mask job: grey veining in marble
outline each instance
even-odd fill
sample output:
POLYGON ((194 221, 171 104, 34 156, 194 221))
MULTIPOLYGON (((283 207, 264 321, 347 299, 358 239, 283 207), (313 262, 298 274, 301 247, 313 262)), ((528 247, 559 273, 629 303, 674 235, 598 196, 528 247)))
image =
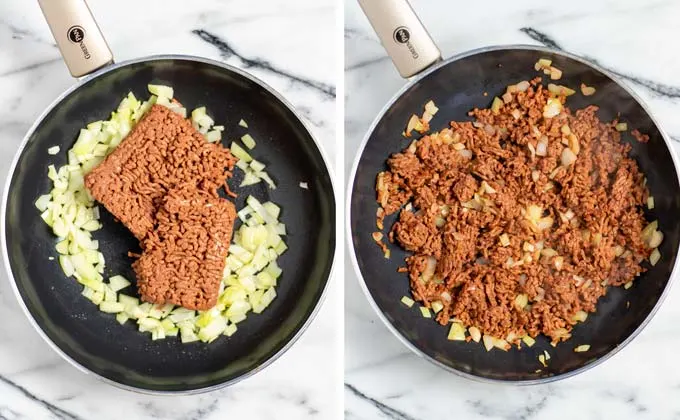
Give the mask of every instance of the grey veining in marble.
MULTIPOLYGON (((18 307, 3 268, 0 272, 0 389, 0 419, 142 419, 211 420, 228 418, 275 419, 333 418, 341 409, 340 400, 341 374, 338 369, 329 369, 328 359, 340 358, 341 332, 334 328, 341 309, 338 299, 329 298, 310 328, 292 348, 269 368, 238 385, 208 394, 182 397, 154 397, 127 392, 107 385, 78 371, 54 354, 31 327, 18 307)), ((264 1, 230 0, 172 1, 89 0, 90 5, 118 61, 154 54, 168 53, 197 55, 220 60, 247 70, 280 92, 310 121, 331 162, 335 155, 335 70, 338 63, 332 50, 336 8, 333 0, 270 0, 264 1)), ((2 0, 0 4, 0 89, 3 106, 0 115, 0 178, 5 179, 11 159, 25 132, 46 106, 75 81, 69 76, 36 1, 2 0)), ((328 289, 328 296, 340 296, 341 282, 337 278, 328 289)))
MULTIPOLYGON (((392 335, 374 313, 363 294, 350 264, 346 262, 345 297, 345 416, 351 420, 380 419, 416 420, 451 418, 468 420, 637 419, 643 420, 680 419, 680 370, 676 361, 680 344, 680 290, 675 285, 657 316, 635 341, 606 363, 571 379, 544 386, 523 387, 481 384, 456 377, 413 355, 392 335)), ((676 153, 680 148, 680 55, 672 42, 680 38, 680 2, 623 0, 552 2, 533 0, 462 2, 439 0, 413 0, 412 4, 447 58, 458 52, 491 45, 510 44, 539 44, 561 49, 586 57, 619 76, 644 99, 659 122, 675 141, 676 153)), ((405 82, 393 67, 355 1, 347 1, 345 5, 345 132, 345 174, 349 174, 354 156, 366 130, 382 107, 405 82)))

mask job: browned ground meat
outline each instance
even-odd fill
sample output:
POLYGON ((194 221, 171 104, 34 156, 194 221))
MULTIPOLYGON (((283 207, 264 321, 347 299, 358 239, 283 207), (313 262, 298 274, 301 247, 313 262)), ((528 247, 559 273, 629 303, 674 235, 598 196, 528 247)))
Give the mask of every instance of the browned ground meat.
POLYGON ((160 105, 154 105, 117 148, 100 164, 85 177, 85 184, 94 198, 100 202, 141 241, 155 226, 155 213, 161 200, 169 189, 187 182, 197 183, 201 188, 214 194, 231 174, 235 160, 228 149, 219 144, 208 143, 203 136, 193 128, 190 121, 160 105))
MULTIPOLYGON (((401 212, 390 233, 400 245, 414 254, 406 259, 413 297, 429 308, 436 301, 444 304, 436 319, 443 325, 456 318, 467 327, 475 326, 484 334, 518 343, 519 336, 545 334, 555 342, 567 339, 579 313, 595 311, 597 300, 606 293, 608 287, 626 284, 642 272, 641 261, 651 255, 640 232, 647 224, 641 208, 647 198, 643 177, 635 161, 628 157, 631 146, 623 142, 614 125, 601 122, 596 115, 597 107, 591 106, 573 113, 566 106, 555 117, 543 117, 543 110, 551 96, 537 78, 526 91, 515 93, 495 112, 489 109, 476 109, 470 112, 476 122, 450 122, 450 128, 424 137, 388 160, 389 170, 378 175, 377 184, 378 201, 386 214, 401 212), (566 147, 576 155, 576 161, 563 163, 566 147), (407 202, 413 203, 412 209, 402 207, 407 202), (547 142, 545 150, 538 144, 547 142)), ((649 138, 634 132, 640 142, 649 138)))
POLYGON ((233 225, 236 215, 234 205, 227 200, 215 197, 211 194, 197 189, 194 184, 188 184, 180 188, 169 191, 163 200, 163 204, 156 215, 158 226, 143 242, 144 253, 133 265, 138 281, 139 292, 145 301, 162 304, 171 303, 191 309, 205 310, 214 306, 218 297, 219 287, 232 234, 233 225))

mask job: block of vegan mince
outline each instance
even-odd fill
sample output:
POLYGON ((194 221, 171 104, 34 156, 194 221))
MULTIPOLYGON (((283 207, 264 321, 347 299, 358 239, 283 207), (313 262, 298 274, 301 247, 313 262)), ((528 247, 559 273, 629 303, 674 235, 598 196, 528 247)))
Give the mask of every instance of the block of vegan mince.
POLYGON ((190 182, 205 190, 213 192, 225 183, 235 162, 229 150, 218 144, 208 143, 202 134, 195 130, 189 120, 160 105, 154 105, 112 153, 85 177, 85 184, 95 200, 100 202, 141 241, 155 226, 155 214, 161 200, 170 188, 190 182))
POLYGON ((192 183, 169 191, 164 198, 156 216, 157 228, 150 232, 142 244, 144 251, 139 259, 133 263, 139 292, 144 301, 161 304, 170 303, 197 310, 207 310, 216 304, 236 215, 235 207, 231 202, 198 189, 192 183))

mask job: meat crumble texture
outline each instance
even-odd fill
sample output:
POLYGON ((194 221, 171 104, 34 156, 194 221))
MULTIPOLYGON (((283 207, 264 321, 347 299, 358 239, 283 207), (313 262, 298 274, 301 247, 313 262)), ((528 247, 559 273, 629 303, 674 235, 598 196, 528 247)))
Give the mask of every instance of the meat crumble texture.
MULTIPOLYGON (((413 297, 425 307, 438 309, 436 320, 444 326, 452 320, 474 329, 478 341, 479 332, 517 345, 522 337, 544 334, 554 343, 568 339, 574 325, 596 310, 596 303, 609 286, 629 285, 645 269, 640 265, 660 242, 662 235, 650 245, 648 224, 641 210, 648 197, 644 177, 635 161, 628 156, 632 146, 621 141, 621 133, 615 129, 616 122, 600 122, 595 105, 573 112, 564 105, 566 98, 549 92, 538 79, 509 87, 501 102, 497 97, 491 109, 475 109, 469 113, 476 122, 450 122, 450 128, 424 136, 388 159, 389 170, 377 176, 378 227, 385 215, 399 214, 388 236, 413 254, 405 259, 413 297)), ((634 137, 643 142, 649 138, 635 131, 634 137)))
POLYGON ((230 242, 236 213, 234 206, 231 202, 198 189, 194 184, 188 184, 177 189, 171 190, 167 193, 157 214, 158 226, 143 242, 144 253, 133 265, 138 281, 138 290, 145 301, 157 303, 171 303, 195 310, 207 310, 215 305, 217 298, 230 242))
POLYGON ((134 234, 137 239, 143 240, 156 224, 155 215, 162 199, 170 189, 187 182, 194 182, 202 189, 216 195, 219 187, 225 185, 225 180, 231 176, 231 171, 236 161, 229 151, 220 144, 208 143, 203 136, 193 128, 190 121, 160 105, 154 105, 117 148, 99 165, 86 175, 85 184, 94 198, 101 203, 134 234))

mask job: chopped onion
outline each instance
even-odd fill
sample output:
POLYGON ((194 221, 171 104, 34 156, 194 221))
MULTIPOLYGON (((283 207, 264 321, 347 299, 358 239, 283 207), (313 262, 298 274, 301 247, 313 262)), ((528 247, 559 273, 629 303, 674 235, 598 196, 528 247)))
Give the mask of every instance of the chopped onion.
POLYGON ((649 243, 647 244, 648 248, 656 248, 662 243, 663 239, 663 233, 657 230, 652 233, 652 234, 649 240, 649 243))
POLYGON ((412 307, 414 304, 415 303, 414 300, 407 296, 403 296, 401 300, 402 303, 408 307, 412 307))
POLYGON ((559 99, 555 98, 549 98, 543 110, 543 118, 552 118, 560 114, 563 108, 562 104, 559 99))
POLYGON ((256 143, 255 141, 250 134, 246 134, 241 137, 241 140, 247 148, 252 150, 256 145, 256 143))
POLYGON ((174 96, 174 91, 172 87, 161 85, 157 85, 149 84, 147 87, 149 92, 153 94, 160 98, 172 99, 174 96))
POLYGON ((649 196, 647 200, 647 206, 649 210, 653 210, 655 206, 654 198, 653 196, 649 196))
POLYGON ((432 100, 430 100, 425 104, 425 108, 424 106, 426 112, 433 116, 434 115, 438 112, 439 108, 437 108, 432 100))
POLYGON ((561 162, 563 166, 568 166, 572 164, 576 161, 577 157, 575 153, 570 149, 565 147, 562 151, 561 158, 561 162))
POLYGON ((480 330, 476 327, 473 326, 468 328, 468 332, 470 333, 470 338, 471 336, 472 340, 478 343, 480 343, 479 342, 481 338, 481 334, 480 330))
POLYGON ((590 96, 594 94, 595 94, 596 90, 594 87, 590 87, 585 85, 586 84, 581 83, 580 87, 581 91, 584 96, 590 96))
POLYGON ((448 340, 459 341, 463 341, 466 339, 465 332, 465 328, 463 325, 456 322, 452 322, 450 330, 447 338, 448 340))
POLYGON ((586 344, 582 345, 580 345, 575 348, 574 351, 575 352, 586 352, 590 349, 590 345, 586 344))
POLYGON ((247 163, 252 161, 253 159, 245 150, 236 143, 232 141, 230 148, 232 154, 237 158, 246 162, 247 163))
POLYGON ((526 335, 522 337, 522 341, 529 347, 532 347, 535 343, 535 339, 528 335, 526 335))
POLYGON ((427 307, 421 306, 420 309, 421 313, 424 318, 431 318, 431 314, 429 309, 427 307))
POLYGON ((484 346, 487 351, 490 351, 494 346, 494 338, 488 335, 484 334, 482 338, 484 346))
POLYGON ((661 255, 658 249, 659 248, 654 248, 654 249, 650 255, 649 260, 651 265, 654 266, 657 264, 660 259, 661 255))
POLYGON ((547 156, 547 145, 548 147, 547 141, 539 141, 539 143, 537 143, 535 154, 539 156, 547 156))
POLYGON ((300 182, 299 184, 300 188, 307 189, 309 188, 307 183, 305 182, 300 182))
POLYGON ((619 123, 618 122, 615 126, 615 129, 620 132, 623 132, 628 130, 628 128, 627 123, 623 122, 619 123))
POLYGON ((585 322, 588 316, 588 314, 584 311, 580 310, 576 312, 576 313, 572 318, 573 321, 578 322, 585 322))
POLYGON ((55 155, 59 153, 60 149, 60 147, 58 146, 53 146, 49 148, 48 147, 47 151, 49 155, 55 155))
POLYGON ((503 102, 500 98, 496 97, 495 96, 491 106, 491 111, 495 114, 499 114, 500 108, 503 104, 503 102))
POLYGON ((248 128, 248 125, 245 120, 241 119, 238 124, 240 126, 246 128, 248 128))
POLYGON ((552 60, 544 58, 541 58, 536 62, 534 67, 536 71, 540 71, 551 67, 552 63, 552 60))
POLYGON ((521 92, 525 92, 530 86, 530 83, 527 81, 522 81, 516 85, 517 91, 521 92))
POLYGON ((551 80, 557 80, 561 78, 562 76, 562 71, 557 68, 553 67, 550 67, 550 76, 551 80))

